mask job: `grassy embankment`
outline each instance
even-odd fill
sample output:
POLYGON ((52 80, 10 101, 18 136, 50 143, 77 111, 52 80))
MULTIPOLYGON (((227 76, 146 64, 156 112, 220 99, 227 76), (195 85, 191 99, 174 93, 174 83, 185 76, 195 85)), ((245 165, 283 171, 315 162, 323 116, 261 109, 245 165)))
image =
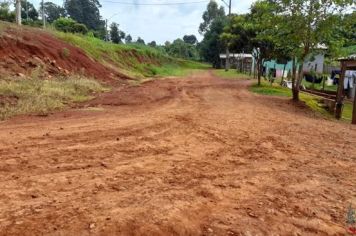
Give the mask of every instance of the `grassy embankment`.
POLYGON ((89 36, 77 35, 68 33, 54 32, 57 37, 84 50, 89 56, 110 67, 116 69, 125 74, 138 80, 150 77, 175 76, 185 76, 195 70, 207 69, 209 66, 205 64, 197 62, 174 58, 168 56, 161 47, 157 47, 153 48, 145 45, 133 44, 116 44, 105 42, 99 39, 89 36))
POLYGON ((72 76, 68 78, 59 78, 52 80, 46 80, 35 78, 0 78, 0 121, 16 115, 27 114, 47 115, 51 111, 60 109, 75 102, 82 102, 92 99, 96 93, 108 91, 108 89, 95 80, 88 79, 77 76, 72 76))
MULTIPOLYGON (((277 96, 292 97, 292 94, 290 89, 283 87, 282 88, 279 84, 275 83, 271 86, 270 83, 268 83, 264 81, 262 81, 261 87, 256 84, 255 84, 249 88, 253 92, 265 95, 277 96)), ((334 117, 320 104, 320 98, 316 96, 311 95, 301 92, 300 94, 300 98, 308 107, 314 111, 323 115, 325 117, 330 118, 334 117)), ((346 103, 344 107, 342 119, 346 121, 351 121, 352 117, 352 104, 350 103, 346 103)))

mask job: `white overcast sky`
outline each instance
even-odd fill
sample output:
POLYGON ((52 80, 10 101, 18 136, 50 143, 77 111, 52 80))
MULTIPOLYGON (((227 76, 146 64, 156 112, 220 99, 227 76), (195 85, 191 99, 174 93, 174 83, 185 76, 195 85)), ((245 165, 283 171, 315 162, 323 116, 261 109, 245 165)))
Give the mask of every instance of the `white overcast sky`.
MULTIPOLYGON (((99 0, 102 5, 100 11, 103 18, 112 18, 110 22, 114 21, 118 23, 121 30, 130 34, 135 39, 139 36, 144 39, 146 43, 155 40, 157 43, 162 44, 166 41, 173 41, 174 39, 181 38, 186 34, 195 34, 200 40, 201 38, 198 32, 199 25, 202 21, 202 15, 207 6, 208 2, 195 4, 162 6, 146 6, 124 5, 113 3, 111 2, 131 2, 144 4, 147 3, 167 3, 186 2, 199 1, 197 0, 106 0, 99 0)), ((232 0, 233 13, 244 13, 248 11, 251 4, 254 0, 232 0)), ((39 0, 27 0, 39 8, 39 0)), ((63 5, 63 0, 52 0, 55 4, 63 5)), ((218 4, 223 5, 222 0, 215 0, 218 4)))

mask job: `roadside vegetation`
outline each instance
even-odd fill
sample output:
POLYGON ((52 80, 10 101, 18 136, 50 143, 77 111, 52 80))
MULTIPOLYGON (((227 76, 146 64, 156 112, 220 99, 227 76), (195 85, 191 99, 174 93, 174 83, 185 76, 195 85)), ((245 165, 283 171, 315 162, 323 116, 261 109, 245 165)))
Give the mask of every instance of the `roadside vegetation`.
POLYGON ((224 69, 216 69, 218 70, 214 70, 214 74, 219 77, 227 79, 252 79, 252 76, 251 76, 247 74, 237 72, 236 69, 231 69, 227 71, 224 69))
POLYGON ((47 115, 50 111, 58 110, 76 102, 82 102, 92 99, 96 93, 107 91, 109 90, 108 88, 103 86, 95 80, 79 77, 81 76, 72 76, 68 78, 59 78, 51 80, 45 80, 34 78, 0 78, 0 121, 16 115, 26 114, 47 115))
POLYGON ((184 76, 192 70, 208 68, 208 65, 199 62, 170 57, 162 48, 156 48, 141 44, 116 44, 104 41, 92 36, 60 32, 56 31, 53 32, 58 38, 82 49, 91 57, 97 60, 105 65, 114 64, 116 69, 125 74, 131 77, 142 79, 146 77, 163 76, 184 76))
MULTIPOLYGON (((251 86, 249 91, 259 94, 271 96, 280 96, 285 97, 292 98, 292 90, 281 86, 277 83, 271 84, 265 81, 261 81, 261 86, 256 83, 251 86)), ((306 104, 310 109, 317 113, 322 115, 323 117, 333 119, 333 115, 329 113, 322 104, 321 98, 317 96, 310 95, 302 92, 300 95, 300 100, 306 104)), ((352 103, 345 103, 342 119, 349 122, 352 118, 352 103)))

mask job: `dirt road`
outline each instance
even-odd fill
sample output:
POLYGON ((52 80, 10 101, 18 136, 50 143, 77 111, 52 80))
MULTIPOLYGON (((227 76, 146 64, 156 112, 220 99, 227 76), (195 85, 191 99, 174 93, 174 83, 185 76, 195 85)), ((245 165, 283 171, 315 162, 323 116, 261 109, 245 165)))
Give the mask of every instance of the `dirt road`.
POLYGON ((215 78, 209 71, 183 79, 156 80, 137 87, 122 88, 100 97, 88 104, 93 108, 75 109, 45 117, 21 117, 0 123, 0 235, 273 235, 344 235, 347 207, 351 201, 356 206, 356 127, 347 124, 322 119, 300 106, 295 106, 285 98, 267 97, 250 93, 247 89, 249 81, 225 80, 215 78))

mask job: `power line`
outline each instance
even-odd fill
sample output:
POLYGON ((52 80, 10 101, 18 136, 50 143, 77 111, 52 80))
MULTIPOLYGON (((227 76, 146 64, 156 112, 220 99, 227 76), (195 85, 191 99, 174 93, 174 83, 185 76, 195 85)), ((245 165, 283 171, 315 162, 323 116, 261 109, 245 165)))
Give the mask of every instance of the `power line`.
POLYGON ((124 5, 143 6, 162 6, 175 5, 179 5, 194 4, 205 3, 209 1, 209 0, 196 1, 186 2, 182 2, 164 3, 138 3, 130 2, 116 1, 108 0, 104 0, 100 2, 103 2, 112 3, 124 5))

